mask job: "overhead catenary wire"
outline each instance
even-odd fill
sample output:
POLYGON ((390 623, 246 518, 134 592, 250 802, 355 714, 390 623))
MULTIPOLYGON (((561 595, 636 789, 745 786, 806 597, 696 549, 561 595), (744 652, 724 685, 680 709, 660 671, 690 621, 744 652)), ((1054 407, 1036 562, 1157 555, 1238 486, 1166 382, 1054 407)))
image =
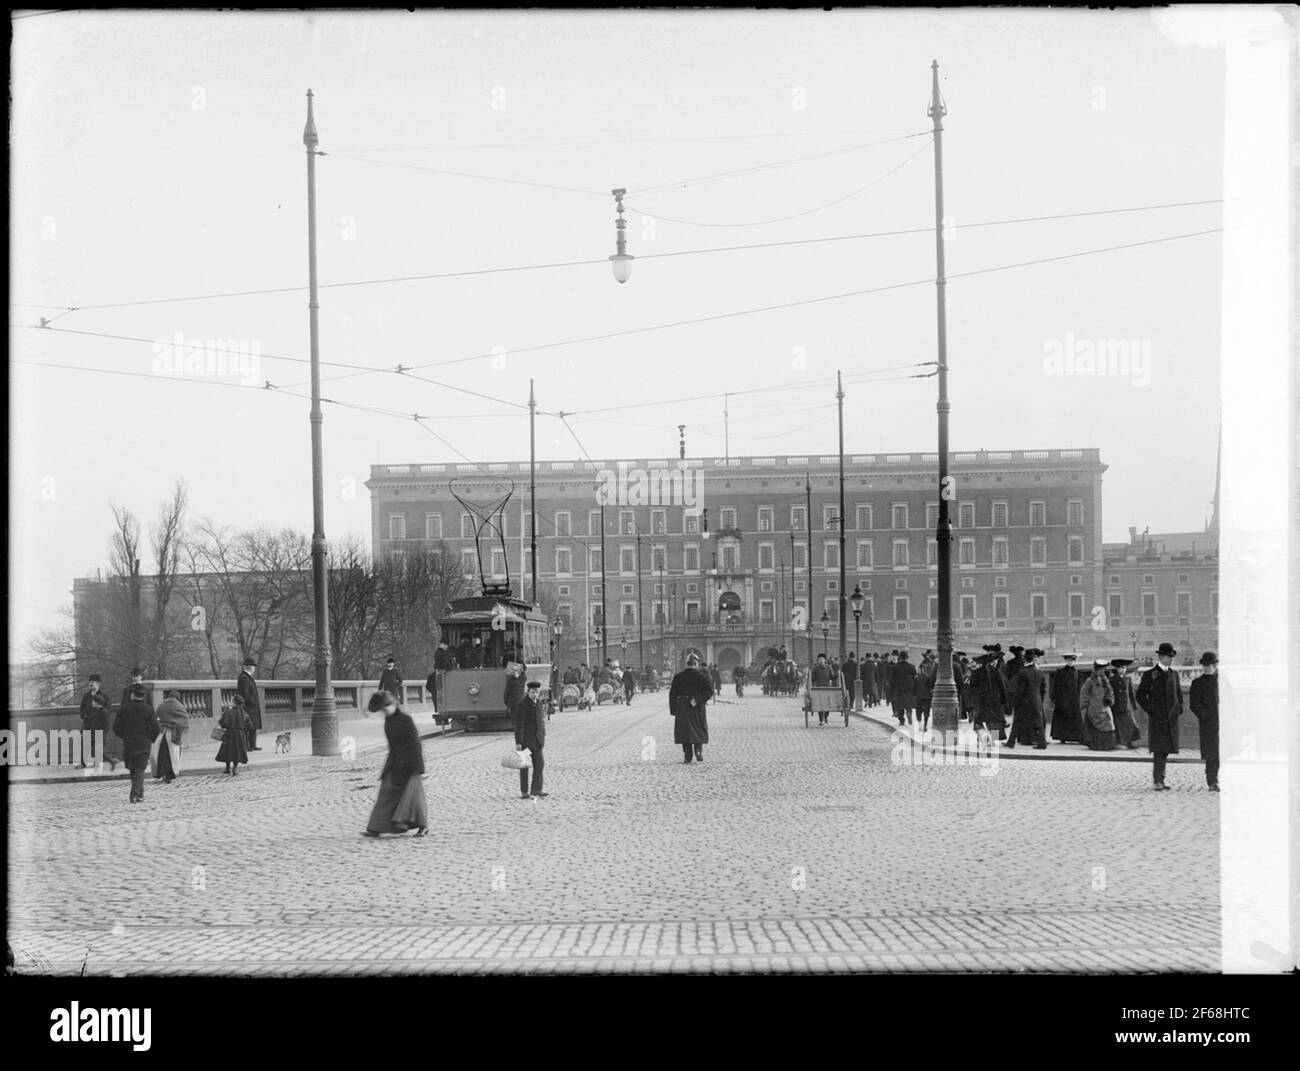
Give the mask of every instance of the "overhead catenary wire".
POLYGON ((895 166, 864 185, 838 198, 799 212, 762 220, 738 222, 724 222, 690 221, 654 213, 635 205, 628 205, 629 210, 640 212, 655 219, 679 225, 706 228, 739 228, 763 226, 790 221, 820 212, 860 195, 900 170, 923 153, 930 146, 928 141, 919 149, 895 166))
MULTIPOLYGON (((771 249, 934 233, 933 224, 917 227, 694 249, 638 253, 637 261, 771 249)), ((608 257, 596 258, 362 279, 318 284, 318 289, 336 289, 474 277, 497 274, 608 265, 608 257)), ((57 304, 7 303, 14 308, 63 310, 60 315, 76 311, 91 311, 152 305, 307 292, 307 286, 283 286, 70 306, 57 304)), ((1001 226, 1224 204, 1224 198, 1198 200, 1060 213, 953 224, 953 231, 1001 226)), ((648 213, 653 219, 673 222, 652 213, 648 213)))

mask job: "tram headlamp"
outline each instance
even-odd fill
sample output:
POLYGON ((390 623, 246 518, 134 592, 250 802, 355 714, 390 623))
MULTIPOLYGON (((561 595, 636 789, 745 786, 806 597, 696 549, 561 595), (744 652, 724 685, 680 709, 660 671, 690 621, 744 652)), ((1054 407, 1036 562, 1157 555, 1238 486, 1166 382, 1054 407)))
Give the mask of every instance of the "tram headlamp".
POLYGON ((467 685, 467 693, 471 696, 476 696, 480 693, 481 689, 479 682, 473 681, 467 685))

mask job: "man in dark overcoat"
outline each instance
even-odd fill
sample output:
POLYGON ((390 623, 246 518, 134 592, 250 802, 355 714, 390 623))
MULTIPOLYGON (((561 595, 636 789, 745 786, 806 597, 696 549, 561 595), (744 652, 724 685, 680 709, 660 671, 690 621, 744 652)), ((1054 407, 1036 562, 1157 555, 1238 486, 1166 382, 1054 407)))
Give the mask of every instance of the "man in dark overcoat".
POLYGON ((387 692, 397 698, 400 704, 403 699, 403 679, 396 668, 394 657, 390 655, 386 660, 386 666, 379 679, 379 690, 387 692))
POLYGON ((1219 695, 1217 654, 1207 651, 1201 656, 1200 663, 1204 670, 1202 675, 1193 680, 1189 689, 1189 705, 1199 724, 1200 749, 1205 765, 1206 782, 1210 791, 1219 792, 1218 776, 1220 765, 1219 738, 1219 695))
MULTIPOLYGON (((107 693, 102 690, 102 679, 100 674, 91 674, 88 679, 88 689, 81 698, 79 710, 83 731, 94 732, 99 731, 105 734, 98 738, 92 736, 87 739, 103 741, 110 731, 111 706, 107 693)), ((107 756, 102 753, 95 756, 98 761, 103 761, 107 756)), ((80 766, 85 767, 87 755, 83 751, 83 757, 80 766)), ((110 760, 115 768, 116 760, 110 760)))
POLYGON ((113 733, 123 741, 124 759, 131 776, 130 803, 136 803, 144 801, 144 779, 153 742, 160 736, 161 729, 153 708, 145 700, 146 692, 143 686, 137 686, 128 692, 128 700, 120 707, 113 724, 113 733))
POLYGON ((1167 642, 1161 644, 1157 650, 1157 664, 1142 674, 1136 695, 1137 702, 1148 714, 1148 747, 1153 756, 1153 783, 1156 791, 1168 790, 1165 780, 1167 756, 1179 752, 1178 720, 1183 708, 1181 682, 1171 663, 1177 651, 1167 642))
POLYGON ((1012 682, 1010 698, 1013 716, 1011 735, 1006 747, 1013 748, 1017 742, 1033 745, 1034 749, 1043 749, 1047 747, 1044 729, 1043 701, 1046 691, 1046 681, 1034 662, 1045 653, 1041 649, 1029 648, 1017 656, 1023 663, 1012 682))
POLYGON ((426 685, 436 712, 440 702, 438 693, 439 679, 440 673, 456 668, 456 663, 448 647, 447 641, 444 637, 439 642, 434 653, 434 670, 426 680, 426 685))
POLYGON ((263 727, 258 690, 254 678, 257 667, 257 661, 250 656, 245 658, 242 671, 237 679, 236 692, 244 701, 244 707, 252 727, 247 732, 247 749, 251 751, 262 750, 256 743, 258 731, 263 727))
MULTIPOLYGON (((545 740, 545 719, 542 707, 538 700, 540 695, 540 681, 528 681, 523 698, 516 702, 514 709, 515 742, 519 748, 527 748, 531 755, 531 788, 529 782, 529 770, 520 770, 520 792, 523 799, 544 799, 549 795, 543 788, 543 773, 544 767, 543 748, 545 740)), ((513 679, 522 680, 522 665, 519 677, 513 679)))
POLYGON ((687 658, 687 667, 675 675, 671 683, 668 697, 670 712, 675 719, 674 742, 682 746, 685 764, 690 764, 693 758, 703 761, 703 746, 708 740, 706 705, 714 695, 714 689, 708 675, 701 670, 698 657, 691 653, 687 658))
POLYGON ((1007 698, 1005 685, 996 663, 998 654, 990 651, 974 659, 978 667, 971 675, 967 688, 973 699, 972 724, 976 729, 997 730, 999 741, 1006 741, 1006 720, 1007 698))
POLYGON ((916 703, 916 667, 909 661, 907 650, 899 651, 897 662, 894 666, 891 678, 891 696, 894 713, 900 725, 912 721, 913 713, 916 703))
POLYGON ((1052 738, 1061 742, 1081 743, 1083 738, 1080 699, 1081 682, 1074 664, 1077 656, 1073 654, 1063 654, 1065 666, 1053 673, 1051 685, 1052 717, 1052 738))
POLYGON ((129 702, 132 690, 137 687, 143 687, 144 683, 143 670, 139 667, 133 667, 130 672, 131 681, 124 688, 121 694, 119 706, 124 705, 129 702))
POLYGON ((871 706, 876 706, 878 682, 877 680, 878 668, 874 653, 863 658, 859 670, 859 676, 861 693, 864 703, 871 706))

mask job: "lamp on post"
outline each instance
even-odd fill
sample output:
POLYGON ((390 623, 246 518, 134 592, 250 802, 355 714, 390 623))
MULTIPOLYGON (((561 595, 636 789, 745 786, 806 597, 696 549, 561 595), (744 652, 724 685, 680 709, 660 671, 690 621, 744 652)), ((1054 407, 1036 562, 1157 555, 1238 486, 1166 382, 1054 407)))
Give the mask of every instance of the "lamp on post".
POLYGON ((1133 659, 1136 663, 1137 631, 1133 631, 1131 635, 1133 654, 1133 659))
POLYGON ((634 257, 626 253, 626 222, 623 217, 624 209, 622 199, 627 192, 624 187, 610 191, 616 200, 617 217, 616 224, 616 254, 609 257, 614 277, 618 283, 623 284, 629 279, 634 257))
MULTIPOLYGON (((850 597, 850 601, 855 622, 855 653, 859 659, 863 656, 860 647, 860 638, 861 618, 865 602, 865 597, 859 584, 855 584, 855 589, 850 597)), ((850 686, 856 702, 858 682, 854 681, 850 686)))
POLYGON ((823 653, 828 656, 828 636, 830 625, 830 620, 828 612, 824 609, 823 613, 820 619, 821 624, 821 628, 823 632, 823 653))

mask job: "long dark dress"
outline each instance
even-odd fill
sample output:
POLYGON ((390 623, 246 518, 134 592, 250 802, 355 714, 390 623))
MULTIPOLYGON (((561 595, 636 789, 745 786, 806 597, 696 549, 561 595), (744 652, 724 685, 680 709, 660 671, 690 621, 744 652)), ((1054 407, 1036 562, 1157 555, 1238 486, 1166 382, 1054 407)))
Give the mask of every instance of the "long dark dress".
POLYGON ((425 767, 421 742, 413 719, 399 705, 393 714, 386 716, 384 724, 385 733, 389 746, 389 754, 381 774, 380 792, 367 822, 367 831, 371 833, 403 833, 413 829, 422 829, 428 826, 427 801, 423 785, 425 767))
POLYGON ((674 744, 704 744, 709 742, 706 709, 706 705, 715 693, 709 678, 702 671, 687 668, 675 675, 670 686, 669 699, 669 708, 675 719, 674 734, 674 744), (693 698, 696 704, 691 704, 693 698))
POLYGON ((248 763, 247 734, 253 727, 247 711, 237 707, 230 707, 222 714, 219 724, 226 730, 215 759, 216 762, 235 766, 248 763))
POLYGON ((990 729, 1004 730, 1007 726, 1006 713, 1007 698, 1006 689, 1001 675, 993 665, 981 665, 971 676, 968 686, 968 691, 973 694, 975 703, 973 723, 977 728, 982 727, 990 729))
POLYGON ((1050 691, 1052 703, 1051 734, 1054 739, 1063 742, 1083 742, 1080 695, 1080 679, 1078 671, 1072 665, 1053 672, 1050 691))

